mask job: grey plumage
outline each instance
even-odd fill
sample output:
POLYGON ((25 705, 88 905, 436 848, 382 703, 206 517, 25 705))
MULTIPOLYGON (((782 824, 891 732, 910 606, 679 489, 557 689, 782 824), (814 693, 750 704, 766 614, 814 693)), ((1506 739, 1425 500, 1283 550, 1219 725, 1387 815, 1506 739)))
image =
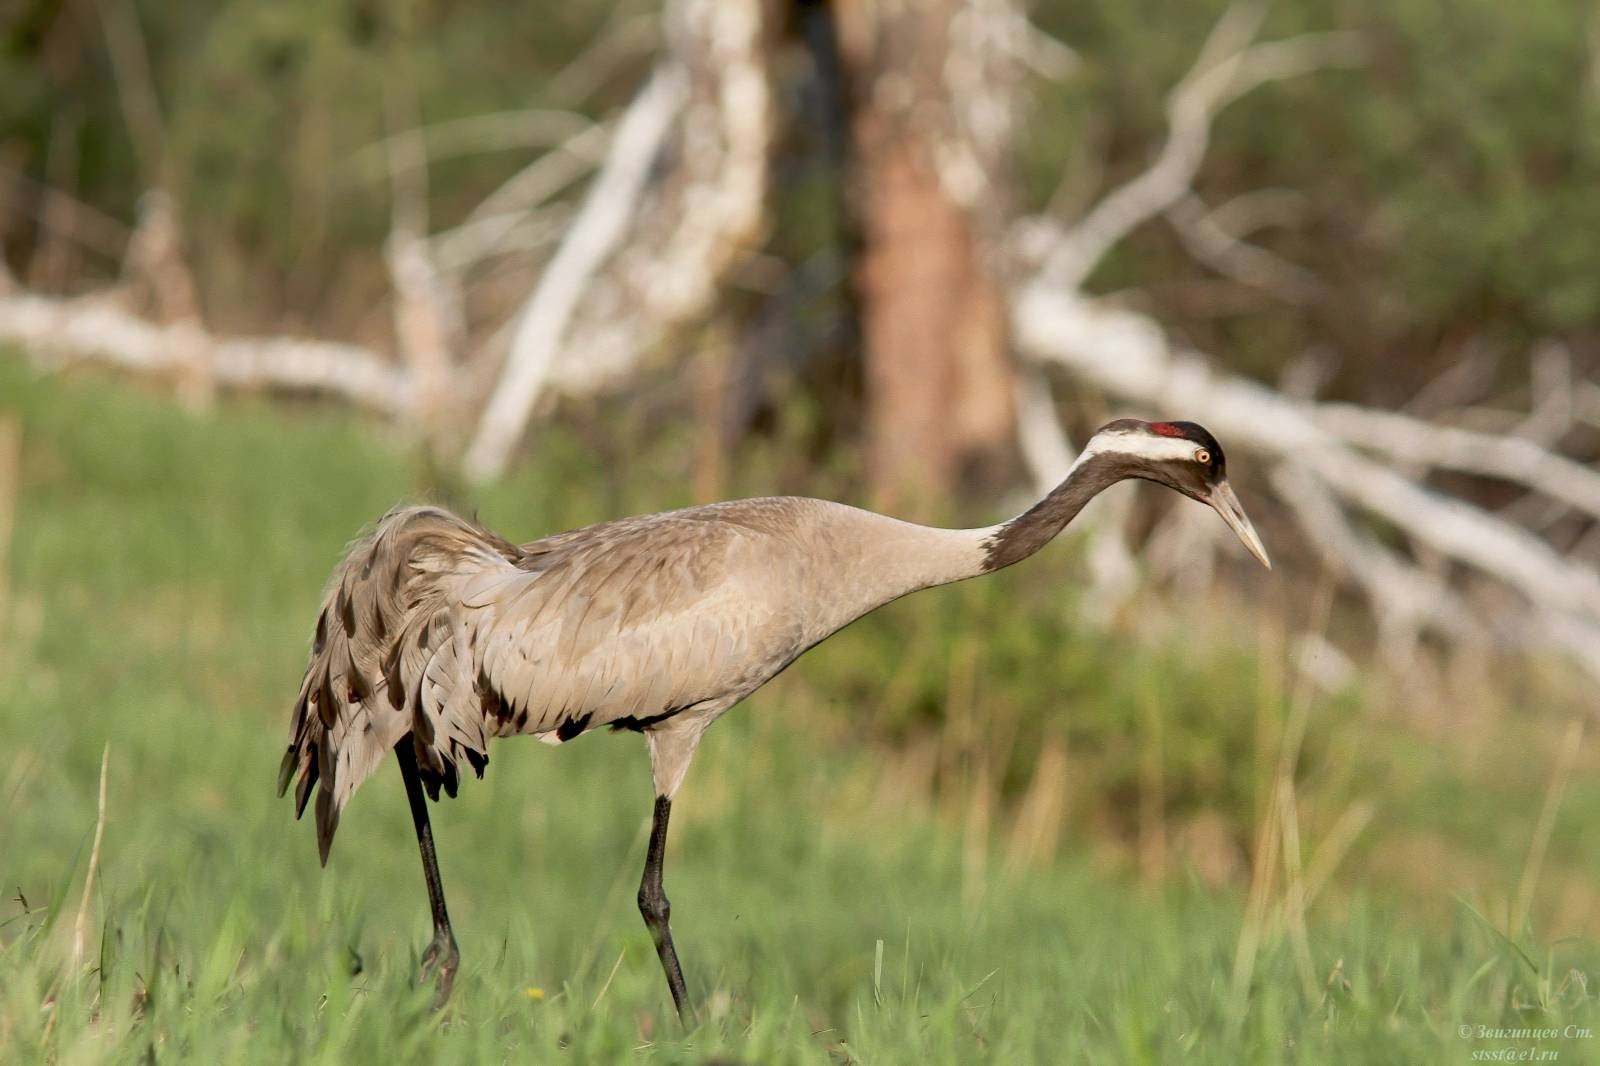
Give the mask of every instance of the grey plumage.
POLYGON ((608 522, 516 546, 481 526, 435 507, 400 507, 351 546, 326 590, 311 658, 295 706, 279 791, 297 774, 299 807, 320 781, 316 812, 319 844, 324 862, 344 804, 390 749, 410 732, 422 778, 431 794, 455 793, 463 760, 481 774, 491 738, 524 733, 559 742, 625 719, 645 720, 660 795, 674 793, 700 733, 712 718, 769 679, 810 645, 887 598, 976 569, 981 557, 972 531, 931 530, 825 501, 782 497, 737 501, 608 522))
POLYGON ((558 745, 601 727, 639 730, 648 742, 657 801, 639 902, 680 1013, 686 1009, 685 985, 670 932, 660 872, 671 805, 705 727, 820 641, 866 612, 913 591, 998 570, 1039 551, 1101 490, 1129 476, 1156 481, 1214 507, 1264 564, 1267 557, 1227 482, 1221 446, 1198 425, 1120 420, 1097 433, 1061 484, 1030 510, 1003 525, 967 530, 933 529, 827 501, 790 497, 741 500, 601 523, 521 545, 435 506, 398 507, 349 547, 325 591, 279 777, 280 795, 295 779, 297 817, 317 787, 316 822, 320 857, 326 863, 342 809, 390 750, 396 751, 418 837, 436 933, 422 960, 446 997, 460 956, 450 927, 424 795, 455 794, 465 766, 481 776, 494 738, 527 733, 558 745))

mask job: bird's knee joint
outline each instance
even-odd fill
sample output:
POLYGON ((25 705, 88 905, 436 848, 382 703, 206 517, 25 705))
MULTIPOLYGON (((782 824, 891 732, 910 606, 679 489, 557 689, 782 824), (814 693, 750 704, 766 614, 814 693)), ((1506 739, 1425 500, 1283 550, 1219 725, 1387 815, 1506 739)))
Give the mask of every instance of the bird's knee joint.
POLYGON ((664 925, 669 921, 671 910, 670 903, 664 893, 658 888, 653 891, 641 888, 637 898, 639 910, 648 925, 664 925))

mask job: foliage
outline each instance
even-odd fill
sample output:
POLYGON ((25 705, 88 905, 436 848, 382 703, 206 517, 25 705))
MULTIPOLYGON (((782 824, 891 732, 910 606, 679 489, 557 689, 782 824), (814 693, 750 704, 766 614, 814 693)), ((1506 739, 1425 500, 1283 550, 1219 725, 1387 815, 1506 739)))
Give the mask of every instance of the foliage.
MULTIPOLYGON (((1147 226, 1101 269, 1097 288, 1140 287, 1170 326, 1233 364, 1270 377, 1307 350, 1321 351, 1343 372, 1335 388, 1354 398, 1394 403, 1476 339, 1520 357, 1535 339, 1562 336, 1588 361, 1600 315, 1600 250, 1588 236, 1600 228, 1600 120, 1590 10, 1566 0, 1514 4, 1305 0, 1271 9, 1264 36, 1344 28, 1367 40, 1370 60, 1357 71, 1317 73, 1271 86, 1231 107, 1218 124, 1199 190, 1211 206, 1262 189, 1287 193, 1292 218, 1271 223, 1256 239, 1319 276, 1326 290, 1302 309, 1238 285, 1219 285, 1160 222, 1147 226)), ((102 5, 26 4, 0 39, 0 158, 126 221, 141 190, 162 181, 180 196, 189 247, 210 316, 224 329, 309 324, 327 334, 386 330, 371 312, 386 283, 380 257, 388 216, 385 176, 353 165, 358 152, 397 127, 532 106, 580 106, 599 114, 620 99, 639 65, 624 65, 594 97, 572 101, 551 80, 601 29, 630 13, 592 2, 558 5, 526 19, 484 3, 153 3, 121 0, 102 5), (141 163, 124 119, 105 29, 122 3, 138 17, 164 122, 158 165, 141 163)), ((1020 207, 1073 213, 1147 163, 1164 132, 1163 102, 1224 5, 1039 1, 1033 17, 1080 53, 1082 68, 1060 82, 1036 81, 1017 147, 1020 207)), ((777 254, 799 265, 839 240, 825 146, 808 111, 776 187, 777 254)), ((528 160, 521 149, 446 160, 431 177, 434 223, 445 227, 528 160)), ((14 262, 26 256, 33 233, 25 226, 6 237, 14 262)), ((824 327, 805 344, 826 350, 840 339, 824 327)), ((814 96, 791 84, 786 99, 814 96)))
MULTIPOLYGON (((426 932, 424 893, 397 774, 379 773, 349 809, 329 868, 318 871, 312 834, 270 790, 320 583, 344 540, 398 497, 422 493, 420 469, 344 416, 242 403, 199 417, 128 389, 37 380, 9 359, 0 363, 0 419, 21 418, 24 455, 0 646, 0 881, 15 898, 0 914, 0 1061, 614 1061, 633 1053, 661 1061, 1196 1062, 1449 1061, 1512 1042, 1458 1038, 1459 1025, 1600 1025, 1586 979, 1600 964, 1594 943, 1592 869, 1600 791, 1580 772, 1560 810, 1531 927, 1505 940, 1502 897, 1513 889, 1548 782, 1550 731, 1536 713, 1458 714, 1438 738, 1371 712, 1356 698, 1317 705, 1298 780, 1307 852, 1351 795, 1382 804, 1369 840, 1311 909, 1309 987, 1287 939, 1269 929, 1242 1001, 1229 992, 1245 910, 1241 881, 1209 887, 1191 872, 1141 883, 1113 858, 1125 829, 1086 812, 1127 810, 1156 723, 1170 811, 1221 809, 1248 838, 1263 769, 1275 758, 1287 700, 1252 635, 1217 621, 1174 642, 1087 635, 1070 622, 1071 551, 1053 550, 1031 571, 913 598, 829 641, 711 732, 676 811, 666 884, 702 1022, 685 1036, 675 1028, 653 951, 632 906, 650 800, 644 752, 635 737, 595 735, 558 752, 518 741, 497 746, 486 776, 434 811, 464 962, 451 1009, 436 1018, 411 979, 426 932), (1005 855, 1003 805, 946 779, 934 798, 901 790, 909 745, 950 734, 957 766, 1000 761, 998 734, 1012 731, 1016 778, 1050 731, 1064 729, 1076 781, 1066 854, 1018 866, 1005 855), (81 886, 101 750, 109 743, 111 800, 85 978, 72 976, 62 945, 81 886)), ((661 486, 683 484, 690 448, 666 435, 655 447, 549 433, 534 467, 485 495, 484 518, 525 536, 626 510, 682 503, 661 486)), ((740 468, 741 484, 784 480, 776 451, 740 468)), ((1579 1062, 1600 1050, 1578 1039, 1537 1044, 1579 1062)))
MULTIPOLYGON (((568 103, 548 98, 544 86, 605 23, 612 11, 597 4, 561 4, 528 19, 509 17, 503 6, 360 0, 313 2, 147 3, 117 0, 104 5, 36 4, 0 40, 0 75, 9 89, 0 103, 0 147, 8 161, 125 220, 131 220, 141 191, 162 184, 180 200, 189 252, 209 311, 233 327, 278 328, 285 316, 343 333, 365 325, 360 318, 385 283, 381 254, 389 223, 386 171, 356 166, 357 154, 401 127, 506 110, 568 103), (119 84, 111 47, 116 16, 123 4, 142 29, 142 40, 117 38, 125 51, 147 52, 153 92, 162 112, 158 144, 140 146, 125 125, 122 98, 138 88, 119 84), (80 160, 68 175, 49 173, 54 138, 74 146, 80 160)), ((440 223, 447 223, 527 162, 517 153, 493 152, 443 166, 431 188, 440 223)))
MULTIPOLYGON (((1480 0, 1443 7, 1421 0, 1356 4, 1307 0, 1272 7, 1262 38, 1333 29, 1356 31, 1366 42, 1368 61, 1356 70, 1320 72, 1274 85, 1231 106, 1216 126, 1198 191, 1212 207, 1260 189, 1287 193, 1296 217, 1251 238, 1314 272, 1327 289, 1304 310, 1240 291, 1218 297, 1207 270, 1191 261, 1167 226, 1147 226, 1101 269, 1097 288, 1145 288, 1164 320, 1230 362, 1270 375, 1308 349, 1318 348, 1343 372, 1338 387, 1357 398, 1386 403, 1402 401, 1474 338, 1521 356, 1531 340, 1556 334, 1592 347, 1600 314, 1600 290, 1588 282, 1600 269, 1591 233, 1600 222, 1600 206, 1588 192, 1600 178, 1600 94, 1596 90, 1590 11, 1562 0, 1509 5, 1480 0)), ((1043 204, 1066 171, 1067 210, 1145 166, 1165 133, 1164 96, 1186 70, 1225 3, 1191 5, 1042 3, 1036 10, 1041 23, 1079 50, 1086 64, 1078 76, 1040 91, 1035 129, 1051 131, 1022 141, 1022 171, 1033 202, 1043 204)))

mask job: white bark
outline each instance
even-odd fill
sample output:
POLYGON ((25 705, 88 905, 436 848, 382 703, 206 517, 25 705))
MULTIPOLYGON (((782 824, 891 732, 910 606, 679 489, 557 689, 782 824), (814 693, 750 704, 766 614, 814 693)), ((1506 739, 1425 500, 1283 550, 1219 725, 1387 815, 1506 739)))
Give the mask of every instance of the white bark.
POLYGON ((597 391, 630 371, 673 327, 702 317, 713 304, 723 280, 762 225, 772 129, 761 0, 676 0, 664 15, 670 53, 621 121, 603 169, 520 318, 505 367, 464 461, 468 475, 482 479, 502 472, 540 397, 547 392, 579 394, 597 391), (663 157, 672 160, 670 169, 654 181, 650 166, 663 157))
POLYGON ((1581 464, 1548 450, 1532 439, 1472 431, 1423 421, 1393 412, 1347 404, 1323 404, 1315 410, 1318 425, 1356 447, 1385 455, 1394 461, 1478 475, 1520 484, 1593 517, 1600 517, 1600 474, 1581 464))
POLYGON ((1362 53, 1361 39, 1352 34, 1315 34, 1262 44, 1251 44, 1263 11, 1254 5, 1229 8, 1204 45, 1198 61, 1168 99, 1169 134, 1151 167, 1105 197, 1084 218, 1056 238, 1044 265, 1047 278, 1058 287, 1075 288, 1082 284, 1108 251, 1138 226, 1191 196, 1193 183, 1209 144, 1211 125, 1217 113, 1230 102, 1268 82, 1298 76, 1324 67, 1359 63, 1362 53))
POLYGON ((622 118, 598 177, 516 326, 504 370, 463 461, 468 475, 482 480, 500 473, 521 436, 586 287, 622 238, 665 138, 685 99, 685 74, 674 65, 659 66, 622 118))
MULTIPOLYGON (((140 373, 179 374, 187 368, 186 346, 195 339, 188 323, 163 328, 103 300, 70 300, 14 293, 0 296, 0 341, 18 346, 26 356, 49 365, 89 360, 140 373)), ((391 415, 405 413, 411 406, 411 390, 406 375, 374 352, 352 345, 287 337, 222 338, 203 333, 198 337, 209 353, 208 370, 218 386, 240 389, 276 389, 326 394, 391 415)))
MULTIPOLYGON (((1064 367, 1079 379, 1130 403, 1203 422, 1223 439, 1309 472, 1344 506, 1366 511, 1404 533, 1408 538, 1517 591, 1540 627, 1569 646, 1581 646, 1583 634, 1600 631, 1600 574, 1561 555, 1540 538, 1460 500, 1436 492, 1361 454, 1321 423, 1318 406, 1290 400, 1256 383, 1213 370, 1197 354, 1175 352, 1153 320, 1134 312, 1108 307, 1036 280, 1024 286, 1014 304, 1012 322, 1018 347, 1030 358, 1064 367)), ((1348 547, 1309 491, 1289 494, 1325 553, 1343 558, 1365 585, 1390 601, 1400 596, 1426 606, 1406 610, 1455 632, 1472 622, 1462 603, 1403 588, 1394 578, 1394 568, 1371 554, 1367 546, 1348 547)), ((1590 652, 1587 661, 1600 667, 1600 654, 1590 652)), ((1407 430, 1425 438, 1419 425, 1407 430)))
MULTIPOLYGON (((1575 418, 1570 388, 1545 388, 1563 404, 1539 403, 1541 433, 1499 434, 1435 424, 1409 415, 1289 397, 1251 381, 1214 370, 1197 353, 1175 350, 1154 319, 1086 296, 1080 287, 1107 252, 1137 226, 1162 212, 1180 228, 1199 258, 1225 273, 1296 300, 1311 295, 1315 280, 1244 242, 1196 199, 1192 189, 1216 114, 1225 104, 1264 82, 1357 58, 1360 44, 1343 34, 1252 45, 1261 9, 1235 6, 1219 21, 1191 71, 1169 97, 1170 135, 1150 168, 1108 195, 1073 227, 1035 218, 1016 227, 1015 250, 1021 260, 1040 264, 1034 275, 1011 291, 1013 339, 1026 360, 1067 369, 1076 379, 1141 408, 1202 421, 1224 438, 1267 460, 1275 493, 1287 504, 1300 532, 1327 564, 1362 590, 1374 606, 1386 648, 1403 659, 1424 628, 1454 640, 1477 640, 1488 634, 1513 643, 1546 642, 1564 648, 1600 677, 1600 575, 1525 528, 1418 482, 1433 468, 1499 479, 1543 496, 1554 507, 1600 518, 1600 475, 1550 450, 1548 423, 1564 428, 1575 418), (1361 531, 1355 512, 1365 512, 1402 534, 1410 545, 1515 593, 1517 604, 1508 612, 1476 612, 1453 580, 1361 531)), ((1034 443, 1048 438, 1038 424, 1023 427, 1034 443)))
POLYGON ((690 76, 690 99, 670 153, 676 165, 652 191, 651 199, 639 216, 638 229, 605 277, 591 291, 565 356, 552 369, 552 384, 564 392, 581 395, 599 390, 625 376, 675 328, 699 320, 710 311, 730 270, 756 242, 765 218, 768 161, 774 133, 764 43, 763 0, 681 0, 667 9, 668 40, 690 76))

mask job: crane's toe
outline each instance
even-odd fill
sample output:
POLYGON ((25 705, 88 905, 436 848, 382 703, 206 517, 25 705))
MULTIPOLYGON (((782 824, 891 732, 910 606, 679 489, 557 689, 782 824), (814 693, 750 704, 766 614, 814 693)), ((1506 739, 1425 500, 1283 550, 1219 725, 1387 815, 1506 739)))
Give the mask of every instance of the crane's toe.
POLYGON ((433 980, 438 987, 434 1005, 435 1009, 441 1009, 449 999, 453 986, 453 981, 459 965, 459 952, 453 936, 435 936, 421 958, 419 979, 423 982, 433 980))

